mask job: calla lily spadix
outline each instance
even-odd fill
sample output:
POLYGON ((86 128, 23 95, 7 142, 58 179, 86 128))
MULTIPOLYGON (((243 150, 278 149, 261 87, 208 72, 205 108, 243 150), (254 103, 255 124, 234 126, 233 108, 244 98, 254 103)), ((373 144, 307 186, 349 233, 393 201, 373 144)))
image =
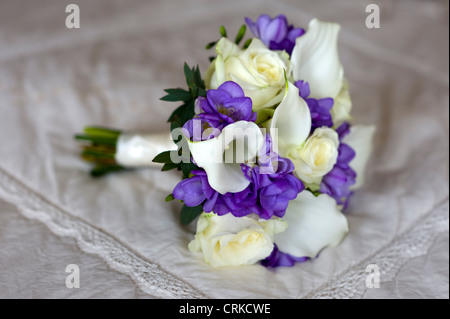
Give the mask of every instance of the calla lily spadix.
POLYGON ((217 137, 205 141, 193 142, 188 140, 189 149, 196 164, 207 172, 209 185, 220 194, 241 192, 251 183, 244 175, 241 169, 241 163, 253 162, 264 143, 265 139, 260 128, 253 122, 239 121, 225 127, 217 137))
POLYGON ((315 258, 324 248, 332 246, 337 246, 343 239, 349 231, 348 223, 346 218, 341 212, 334 199, 324 193, 317 197, 308 191, 303 191, 296 199, 290 202, 283 219, 287 222, 288 226, 284 232, 275 235, 275 243, 281 251, 292 256, 315 258))

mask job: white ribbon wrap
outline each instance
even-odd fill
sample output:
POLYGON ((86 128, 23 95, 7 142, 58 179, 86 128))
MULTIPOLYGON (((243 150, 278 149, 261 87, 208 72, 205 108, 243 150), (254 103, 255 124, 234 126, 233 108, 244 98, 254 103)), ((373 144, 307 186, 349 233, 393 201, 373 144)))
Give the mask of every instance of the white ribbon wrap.
POLYGON ((118 164, 127 167, 160 167, 162 164, 152 162, 156 155, 162 152, 170 150, 175 150, 178 148, 171 138, 170 133, 164 132, 166 133, 152 133, 148 134, 130 133, 125 133, 121 134, 117 142, 117 147, 115 159, 118 164))

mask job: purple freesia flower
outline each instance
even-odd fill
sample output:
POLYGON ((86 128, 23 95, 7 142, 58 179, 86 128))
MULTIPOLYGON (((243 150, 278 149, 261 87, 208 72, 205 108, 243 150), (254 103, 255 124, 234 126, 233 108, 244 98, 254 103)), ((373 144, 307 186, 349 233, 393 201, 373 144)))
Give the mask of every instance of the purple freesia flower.
POLYGON ((201 204, 205 201, 206 197, 204 190, 202 186, 202 180, 200 176, 195 176, 188 179, 183 180, 177 184, 173 191, 173 196, 177 199, 183 201, 189 207, 195 207, 201 204))
POLYGON ((275 178, 271 178, 271 184, 261 189, 259 193, 261 207, 264 209, 262 214, 260 214, 261 217, 267 219, 271 218, 272 216, 283 217, 290 201, 296 198, 299 193, 304 190, 304 186, 299 179, 291 174, 286 174, 275 178))
POLYGON ((219 120, 213 117, 210 118, 206 117, 200 118, 195 118, 188 121, 184 124, 183 128, 185 135, 189 136, 191 140, 195 142, 207 140, 211 139, 218 136, 221 132, 224 126, 219 120))
MULTIPOLYGON (((283 217, 287 208, 289 201, 295 199, 300 192, 304 190, 304 186, 302 182, 292 174, 292 170, 283 172, 279 170, 272 174, 261 174, 259 165, 252 168, 242 164, 242 169, 251 182, 249 186, 242 192, 233 194, 229 193, 225 194, 221 198, 234 216, 239 217, 245 216, 254 213, 265 219, 270 219, 272 216, 283 217)), ((293 165, 291 161, 280 157, 279 160, 288 161, 293 165)), ((277 167, 280 169, 287 166, 281 165, 277 167)))
MULTIPOLYGON (((267 151, 271 151, 271 147, 264 146, 261 153, 266 155, 265 159, 269 158, 274 159, 271 163, 273 167, 272 171, 267 170, 268 162, 264 162, 264 170, 262 170, 258 163, 252 166, 241 164, 241 168, 244 175, 250 182, 249 186, 241 192, 221 194, 216 191, 210 186, 206 172, 203 170, 195 170, 191 172, 194 176, 178 183, 173 192, 174 198, 184 201, 186 206, 193 207, 202 204, 205 212, 213 212, 219 215, 224 215, 231 212, 235 217, 241 217, 249 215, 253 213, 258 215, 264 219, 270 219, 272 216, 283 217, 287 208, 289 201, 295 199, 300 192, 305 188, 302 182, 293 175, 294 165, 289 159, 279 157, 276 153, 268 154, 267 151)), ((266 139, 271 146, 270 135, 266 135, 266 139)))
POLYGON ((308 82, 304 81, 298 81, 294 84, 299 90, 299 95, 304 99, 308 106, 310 110, 312 122, 311 125, 311 133, 317 128, 326 126, 331 128, 333 125, 331 110, 334 104, 334 100, 331 98, 318 99, 309 98, 310 92, 310 87, 308 82))
POLYGON ((269 219, 273 216, 283 217, 287 208, 289 201, 295 199, 300 192, 305 188, 304 184, 292 174, 295 168, 291 160, 281 157, 272 150, 272 143, 270 135, 267 133, 265 144, 258 154, 257 165, 252 167, 242 164, 242 170, 247 178, 251 181, 250 187, 253 192, 253 197, 257 199, 248 207, 262 218, 269 219))
POLYGON ((248 97, 246 97, 241 87, 236 82, 228 81, 219 86, 217 90, 207 90, 207 97, 199 97, 196 102, 196 109, 197 115, 192 119, 186 122, 183 127, 189 134, 192 141, 196 141, 207 140, 218 136, 224 127, 238 121, 248 121, 255 122, 257 117, 257 113, 252 111, 252 100, 248 97))
POLYGON ((285 50, 290 56, 292 53, 296 39, 304 34, 305 30, 301 28, 295 28, 291 25, 289 25, 286 16, 280 15, 272 19, 269 15, 263 14, 254 23, 249 17, 244 19, 255 37, 259 38, 270 50, 285 50))
MULTIPOLYGON (((340 143, 338 150, 338 156, 336 164, 330 172, 326 175, 324 177, 320 186, 320 192, 325 193, 334 198, 339 205, 343 205, 343 211, 347 208, 351 195, 353 194, 350 188, 356 181, 356 172, 351 168, 349 164, 355 157, 355 151, 348 145, 344 143, 340 143)), ((340 140, 349 133, 350 127, 349 123, 343 123, 337 130, 340 140)))
POLYGON ((343 122, 336 130, 337 134, 338 132, 339 140, 342 141, 344 137, 348 135, 350 132, 351 125, 347 122, 343 122))
POLYGON ((174 187, 173 194, 174 198, 183 201, 186 206, 193 207, 203 204, 203 210, 208 213, 214 210, 215 213, 219 215, 223 215, 230 212, 228 207, 223 202, 221 195, 211 187, 208 181, 206 172, 202 169, 194 170, 191 173, 193 177, 181 181, 174 187))
POLYGON ((299 263, 304 262, 310 259, 311 258, 305 257, 295 257, 286 253, 281 252, 278 248, 277 245, 274 245, 274 248, 270 256, 269 256, 265 259, 261 261, 261 265, 268 268, 285 267, 290 267, 294 266, 297 262, 299 263))

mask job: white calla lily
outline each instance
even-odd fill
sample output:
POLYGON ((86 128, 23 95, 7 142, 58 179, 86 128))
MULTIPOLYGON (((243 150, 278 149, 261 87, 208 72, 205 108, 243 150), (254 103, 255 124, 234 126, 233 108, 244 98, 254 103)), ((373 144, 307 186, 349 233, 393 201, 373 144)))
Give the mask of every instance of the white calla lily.
POLYGON ((372 153, 373 147, 373 138, 376 130, 375 126, 369 125, 356 125, 351 127, 350 132, 347 136, 344 137, 343 142, 347 144, 352 147, 356 154, 355 158, 350 162, 350 167, 357 173, 356 182, 352 187, 352 189, 357 189, 361 187, 364 183, 364 178, 366 167, 372 153))
POLYGON ((288 225, 287 229, 283 232, 275 235, 275 243, 281 251, 296 257, 303 257, 316 258, 324 248, 332 246, 337 246, 343 239, 349 231, 349 226, 346 218, 339 209, 334 199, 324 193, 316 197, 310 191, 303 191, 296 199, 290 202, 283 220, 287 221, 288 225))
POLYGON ((260 128, 254 122, 240 121, 229 125, 224 128, 219 136, 209 140, 197 142, 188 141, 189 148, 193 158, 197 165, 205 170, 207 174, 209 184, 213 189, 222 194, 239 192, 245 189, 250 183, 241 170, 240 163, 252 162, 256 157, 265 140, 260 128))
POLYGON ((287 87, 285 95, 282 101, 276 110, 270 123, 270 130, 275 146, 279 151, 281 156, 285 156, 289 149, 303 144, 309 136, 311 128, 311 116, 309 108, 307 104, 299 95, 299 90, 296 86, 289 82, 286 83, 287 87))
POLYGON ((317 128, 310 137, 311 125, 311 116, 309 108, 307 104, 299 95, 299 89, 291 83, 287 82, 287 86, 286 95, 276 110, 270 123, 270 131, 274 143, 274 147, 282 157, 286 157, 292 160, 295 166, 295 173, 304 183, 319 185, 323 177, 332 169, 336 162, 338 154, 339 141, 337 133, 333 130, 327 127, 317 128))
POLYGON ((302 36, 296 39, 296 43, 291 56, 291 68, 293 77, 295 81, 301 80, 309 82, 311 92, 310 97, 318 99, 325 98, 336 98, 342 87, 344 74, 343 69, 338 52, 338 35, 341 27, 338 24, 320 21, 314 18, 309 25, 308 31, 302 36))

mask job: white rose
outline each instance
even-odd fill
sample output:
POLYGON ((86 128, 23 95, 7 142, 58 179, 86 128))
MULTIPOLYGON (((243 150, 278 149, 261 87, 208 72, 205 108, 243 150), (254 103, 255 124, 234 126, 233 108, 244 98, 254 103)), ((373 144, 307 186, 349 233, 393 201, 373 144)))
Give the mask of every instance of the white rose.
POLYGON ((271 51, 258 39, 254 39, 249 47, 245 50, 240 49, 238 46, 226 38, 222 38, 217 44, 216 49, 217 57, 210 66, 205 75, 205 83, 208 89, 216 89, 223 83, 227 81, 233 81, 239 84, 245 92, 245 95, 251 98, 253 102, 253 109, 256 111, 263 108, 273 106, 281 101, 284 95, 285 85, 285 79, 284 75, 290 66, 289 57, 285 51, 271 51))
POLYGON ((194 252, 202 251, 205 262, 214 267, 232 266, 251 265, 269 256, 274 248, 273 240, 274 234, 284 231, 287 227, 287 223, 278 218, 273 218, 269 220, 258 220, 256 216, 235 217, 231 214, 220 216, 213 213, 203 213, 199 218, 197 225, 197 232, 194 239, 189 245, 189 249, 194 252))
POLYGON ((314 131, 313 135, 306 140, 305 144, 288 150, 287 155, 293 162, 295 166, 295 172, 300 179, 305 183, 318 185, 324 176, 331 171, 336 163, 338 155, 339 140, 338 135, 335 131, 327 127, 318 128, 314 131))

